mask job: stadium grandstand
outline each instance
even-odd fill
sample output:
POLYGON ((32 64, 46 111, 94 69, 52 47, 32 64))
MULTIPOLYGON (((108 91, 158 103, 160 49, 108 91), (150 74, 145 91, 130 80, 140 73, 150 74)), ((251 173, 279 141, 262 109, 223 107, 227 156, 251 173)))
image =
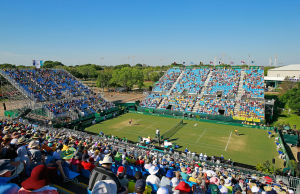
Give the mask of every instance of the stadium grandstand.
MULTIPOLYGON (((160 139, 160 136, 148 143, 143 139, 151 139, 150 135, 146 138, 141 137, 141 141, 132 141, 127 139, 129 132, 121 138, 113 134, 105 134, 99 129, 94 133, 54 125, 50 122, 31 121, 36 113, 44 116, 41 120, 52 121, 63 118, 68 118, 72 121, 80 120, 81 125, 81 118, 92 116, 92 125, 115 117, 120 105, 107 101, 100 94, 96 94, 89 88, 66 71, 51 69, 8 69, 0 71, 2 81, 6 80, 4 88, 15 88, 16 92, 11 92, 6 94, 20 94, 25 99, 21 113, 17 115, 11 114, 0 120, 0 171, 0 193, 155 193, 250 193, 275 192, 296 193, 300 182, 289 170, 276 174, 257 171, 254 166, 232 161, 223 154, 215 154, 198 153, 187 148, 182 148, 174 143, 172 148, 163 145, 187 125, 181 116, 179 122, 173 127, 161 134, 166 137, 160 139), (159 144, 162 139, 163 147, 159 144)), ((113 125, 109 132, 114 130, 123 131, 121 126, 132 127, 144 126, 142 122, 138 123, 143 118, 133 119, 131 114, 142 113, 135 110, 141 108, 153 110, 169 111, 176 116, 178 112, 182 114, 230 117, 241 122, 259 123, 264 121, 264 90, 263 69, 256 67, 247 69, 223 68, 172 68, 167 71, 154 86, 152 92, 140 103, 140 107, 131 104, 134 113, 130 113, 130 120, 113 125)), ((221 150, 224 154, 228 154, 228 145, 231 138, 236 138, 239 143, 243 143, 238 135, 232 137, 232 128, 250 131, 254 132, 257 139, 261 137, 277 149, 265 151, 279 153, 275 160, 287 161, 288 155, 280 136, 276 135, 275 130, 266 137, 267 132, 261 130, 258 135, 253 129, 236 125, 224 132, 229 136, 225 147, 217 146, 217 138, 224 139, 223 135, 218 137, 214 130, 203 129, 196 143, 190 145, 195 147, 205 133, 212 133, 208 139, 212 138, 216 141, 211 145, 205 144, 203 140, 198 145, 204 145, 206 149, 221 150)), ((193 126, 196 132, 198 125, 195 119, 193 126)), ((132 133, 143 132, 147 135, 145 128, 132 133)), ((238 149, 233 151, 238 155, 242 150, 238 149)), ((151 132, 159 129, 152 128, 151 132)), ((257 150, 250 150, 252 154, 257 150)), ((220 128, 219 133, 224 130, 220 128)))
POLYGON ((23 109, 30 109, 34 110, 39 109, 48 120, 67 117, 73 120, 103 111, 107 110, 114 107, 114 104, 109 102, 102 98, 100 94, 96 94, 65 70, 55 69, 25 69, 21 70, 17 69, 8 69, 6 70, 0 70, 0 74, 14 87, 24 96, 30 101, 23 104, 23 109))
POLYGON ((176 111, 206 115, 221 115, 234 118, 236 120, 246 121, 256 123, 264 122, 264 82, 263 69, 260 67, 251 67, 248 69, 219 67, 219 68, 170 68, 159 81, 155 85, 152 92, 150 93, 140 105, 145 108, 176 111))

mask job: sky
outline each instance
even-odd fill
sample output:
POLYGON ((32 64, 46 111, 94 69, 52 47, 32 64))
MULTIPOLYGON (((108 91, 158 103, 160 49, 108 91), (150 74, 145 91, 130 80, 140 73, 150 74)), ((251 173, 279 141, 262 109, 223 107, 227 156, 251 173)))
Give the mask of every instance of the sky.
POLYGON ((143 63, 149 65, 167 65, 173 62, 191 64, 208 63, 215 60, 227 63, 233 62, 238 65, 243 60, 247 62, 253 60, 256 65, 268 65, 271 57, 273 63, 276 57, 278 65, 300 64, 300 0, 294 0, 143 0, 25 0, 0 0, 0 63, 10 63, 20 65, 31 65, 33 59, 42 60, 56 60, 68 65, 87 64, 110 65, 143 63))

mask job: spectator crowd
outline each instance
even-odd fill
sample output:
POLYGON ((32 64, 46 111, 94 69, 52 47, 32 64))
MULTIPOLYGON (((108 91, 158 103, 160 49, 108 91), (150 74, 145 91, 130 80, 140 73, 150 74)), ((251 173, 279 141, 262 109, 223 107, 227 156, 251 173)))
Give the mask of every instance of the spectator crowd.
POLYGON ((182 153, 171 151, 160 152, 140 147, 127 142, 126 138, 107 136, 102 133, 98 136, 86 134, 87 133, 66 129, 58 129, 46 128, 31 124, 26 121, 14 121, 0 120, 0 127, 0 193, 58 193, 56 185, 75 181, 80 176, 87 178, 88 182, 87 193, 156 193, 160 194, 177 193, 198 193, 202 194, 219 193, 225 194, 238 193, 296 193, 289 187, 288 182, 259 174, 252 171, 245 172, 235 169, 232 164, 226 165, 224 157, 210 157, 205 154, 196 155, 187 149, 182 153))
POLYGON ((165 74, 153 90, 153 93, 150 93, 140 105, 143 107, 158 109, 169 109, 173 111, 192 112, 203 114, 231 116, 244 120, 251 120, 257 122, 264 120, 264 101, 260 99, 264 98, 264 84, 263 69, 255 68, 244 69, 244 77, 242 78, 242 69, 235 68, 219 68, 215 69, 211 68, 198 68, 192 69, 188 68, 184 69, 174 68, 170 68, 165 74), (241 91, 241 99, 238 98, 239 86, 242 82, 241 91), (207 84, 205 88, 205 83, 207 84))

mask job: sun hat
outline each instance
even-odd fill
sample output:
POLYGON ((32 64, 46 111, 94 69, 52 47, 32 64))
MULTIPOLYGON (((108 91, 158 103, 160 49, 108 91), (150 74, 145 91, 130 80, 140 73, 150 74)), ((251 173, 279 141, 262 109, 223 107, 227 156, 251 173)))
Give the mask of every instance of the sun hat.
POLYGON ((12 138, 17 139, 19 138, 19 136, 18 132, 13 132, 11 136, 12 138))
POLYGON ((98 162, 101 164, 112 164, 113 163, 112 158, 111 156, 107 155, 106 154, 102 161, 98 162))
POLYGON ((165 187, 160 187, 157 191, 156 193, 159 194, 169 194, 169 190, 165 187))
POLYGON ((6 135, 1 139, 6 140, 7 140, 11 138, 9 135, 6 135))
POLYGON ((228 193, 228 188, 224 186, 222 186, 220 190, 221 193, 228 193))
POLYGON ((117 187, 116 183, 112 180, 101 180, 96 182, 91 193, 94 194, 99 194, 97 193, 106 194, 116 194, 117 192, 117 187))
POLYGON ((25 143, 26 139, 25 136, 21 136, 18 140, 17 143, 20 144, 25 143))
POLYGON ((10 142, 11 145, 13 145, 17 144, 17 139, 12 139, 10 142))
POLYGON ((191 191, 191 188, 190 187, 186 182, 182 181, 175 187, 175 190, 184 191, 182 192, 187 192, 187 193, 191 191))
POLYGON ((168 170, 166 174, 166 177, 171 178, 175 177, 174 176, 174 174, 173 170, 168 170))
POLYGON ((272 187, 269 185, 267 186, 265 186, 263 187, 266 192, 271 191, 272 191, 272 187))
POLYGON ((27 130, 26 133, 28 135, 32 133, 31 130, 27 130))
POLYGON ((146 184, 145 180, 141 179, 139 179, 136 181, 135 188, 135 192, 140 192, 141 193, 145 191, 146 184))
POLYGON ((5 126, 3 131, 7 131, 11 129, 10 128, 9 126, 5 126))
POLYGON ((33 149, 38 149, 39 147, 39 142, 34 140, 30 141, 30 143, 28 144, 28 148, 33 149))
POLYGON ((67 160, 72 159, 76 151, 76 149, 72 147, 68 148, 68 149, 61 152, 61 158, 67 160))
POLYGON ((179 180, 176 178, 172 178, 171 181, 173 188, 177 186, 179 184, 179 180))
POLYGON ((34 136, 33 134, 32 139, 39 139, 40 138, 38 133, 34 133, 34 136))
POLYGON ((254 192, 259 192, 259 188, 255 185, 253 185, 251 189, 251 192, 256 193, 254 192))
POLYGON ((24 189, 33 190, 39 189, 49 184, 50 183, 49 176, 50 178, 49 174, 54 173, 52 172, 57 170, 56 169, 55 167, 48 167, 44 165, 39 165, 32 169, 31 175, 30 177, 21 183, 21 184, 24 189))
POLYGON ((149 170, 149 172, 151 175, 155 175, 159 170, 160 169, 156 166, 152 166, 149 170))

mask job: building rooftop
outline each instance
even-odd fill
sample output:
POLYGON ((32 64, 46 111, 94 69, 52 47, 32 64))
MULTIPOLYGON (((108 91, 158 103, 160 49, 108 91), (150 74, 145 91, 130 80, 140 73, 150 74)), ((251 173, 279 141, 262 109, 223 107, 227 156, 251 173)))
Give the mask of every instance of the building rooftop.
POLYGON ((290 64, 292 65, 288 65, 272 69, 268 70, 271 71, 300 71, 300 64, 290 64))

